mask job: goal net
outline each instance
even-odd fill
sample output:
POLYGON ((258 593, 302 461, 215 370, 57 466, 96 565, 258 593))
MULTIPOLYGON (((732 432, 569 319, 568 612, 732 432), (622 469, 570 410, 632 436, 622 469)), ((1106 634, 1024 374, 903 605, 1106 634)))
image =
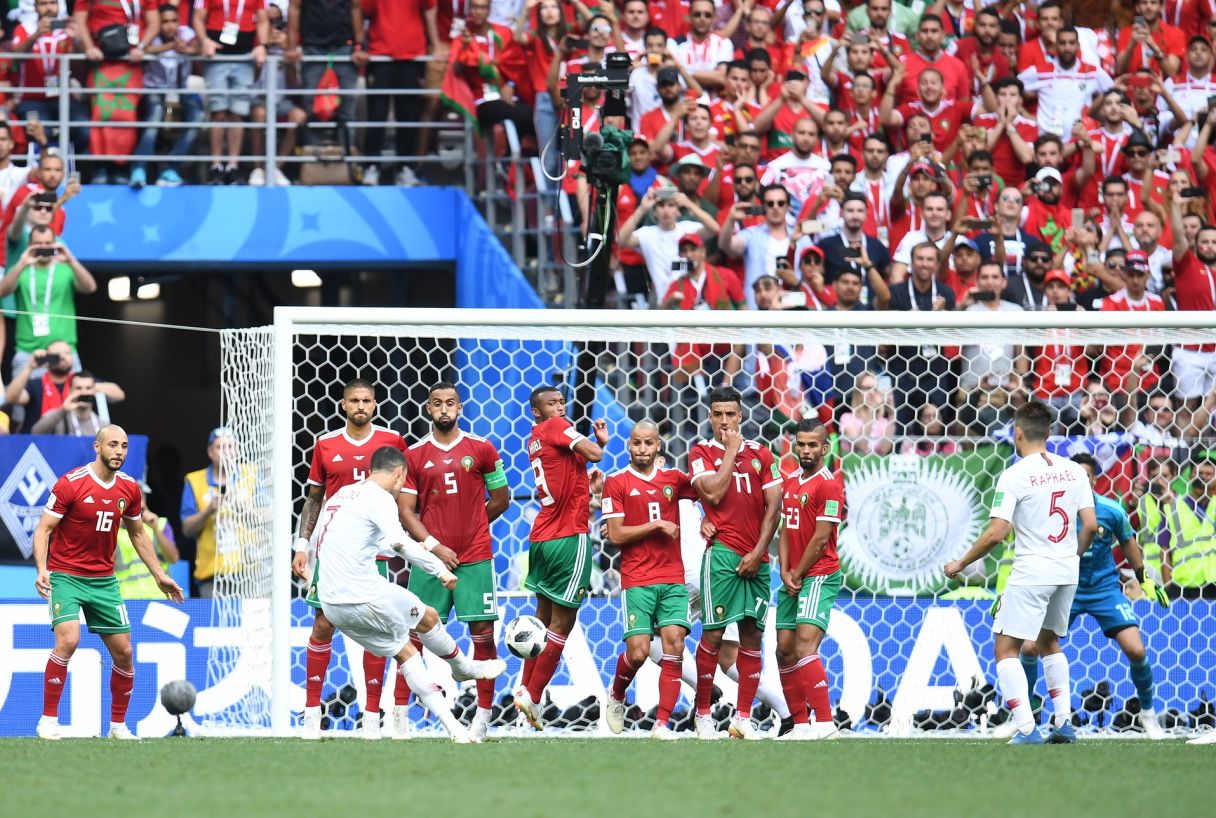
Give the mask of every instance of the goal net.
MULTIPOLYGON (((797 469, 791 433, 799 417, 820 418, 831 430, 831 466, 845 477, 848 517, 839 544, 845 580, 822 650, 837 718, 856 731, 899 735, 988 730, 1004 716, 995 693, 990 610, 1008 575, 1012 551, 1003 545, 958 581, 947 581, 940 567, 963 553, 986 521, 997 476, 1015 460, 1010 424, 1014 409, 1032 396, 1051 404, 1057 418, 1050 449, 1060 455, 1091 454, 1102 470, 1097 489, 1127 510, 1153 576, 1170 575, 1170 548, 1212 442, 1212 384, 1201 362, 1216 333, 1203 314, 1072 313, 712 312, 311 309, 279 308, 272 328, 226 332, 223 347, 224 419, 237 441, 232 464, 257 482, 253 500, 218 519, 218 529, 239 557, 216 583, 216 623, 240 632, 239 646, 213 649, 208 670, 219 691, 195 711, 214 731, 290 733, 303 707, 305 647, 313 618, 290 574, 291 549, 314 440, 344 423, 338 408, 342 383, 359 376, 377 384, 378 423, 416 441, 430 430, 423 406, 429 385, 440 379, 458 383, 463 401, 462 428, 492 441, 502 454, 511 492, 511 506, 492 526, 501 627, 535 605, 523 588, 530 523, 538 510, 525 445, 532 425, 527 394, 538 384, 556 383, 568 393, 570 418, 580 426, 605 417, 612 436, 600 468, 608 474, 627 465, 627 430, 642 417, 660 422, 667 463, 685 469, 688 446, 709 434, 705 398, 709 387, 730 381, 744 394, 745 435, 770 446, 787 475, 797 469)), ((1156 707, 1169 729, 1188 729, 1212 719, 1203 667, 1211 666, 1214 625, 1200 560, 1173 566, 1172 606, 1163 609, 1128 582, 1117 610, 1139 621, 1154 673, 1156 707)), ((622 645, 619 552, 593 525, 593 587, 548 693, 547 721, 569 732, 602 733, 602 700, 622 645)), ((1063 644, 1072 662, 1074 705, 1081 730, 1135 734, 1138 701, 1124 656, 1092 616, 1082 615, 1063 644)), ((365 705, 360 648, 338 636, 323 691, 328 730, 353 732, 365 705)), ((629 691, 628 727, 649 729, 657 700, 657 667, 646 666, 629 691)), ((497 686, 494 729, 509 729, 517 719, 509 700, 521 663, 507 655, 509 668, 497 686)), ((472 717, 473 691, 452 683, 443 662, 429 661, 455 708, 472 717)), ((702 547, 692 516, 682 530, 687 575, 695 582, 702 547)), ((736 684, 719 671, 715 717, 728 719, 736 684)), ((769 612, 763 691, 775 689, 775 633, 769 612)), ((676 717, 690 726, 691 689, 686 686, 676 717)), ((777 719, 763 699, 753 716, 767 729, 777 719)), ((416 730, 434 722, 414 704, 416 730)), ((467 650, 467 631, 454 621, 449 628, 467 650)), ((383 711, 392 712, 392 680, 384 687, 383 711)))

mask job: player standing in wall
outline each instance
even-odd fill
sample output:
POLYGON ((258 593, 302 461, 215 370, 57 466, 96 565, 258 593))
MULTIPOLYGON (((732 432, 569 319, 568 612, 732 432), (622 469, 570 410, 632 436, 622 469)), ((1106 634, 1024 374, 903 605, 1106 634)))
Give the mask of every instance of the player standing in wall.
POLYGON ((1058 639, 1066 634, 1079 577, 1080 555, 1089 548, 1097 531, 1093 494, 1087 475, 1082 466, 1047 452, 1046 443, 1052 421, 1051 411, 1042 403, 1030 402, 1017 409, 1014 422, 1014 443, 1020 460, 1003 472, 997 482, 988 526, 963 557, 944 566, 946 576, 953 578, 1005 540, 1011 529, 1015 532, 1015 558, 1004 594, 998 601, 994 626, 994 649, 1000 690, 1018 728, 1010 744, 1041 744, 1045 742, 1035 725, 1026 676, 1018 657, 1024 640, 1036 640, 1054 710, 1050 743, 1070 743, 1076 739, 1071 717, 1069 666, 1058 639))
MULTIPOLYGON (((308 481, 308 493, 301 513, 292 566, 294 574, 301 579, 307 579, 309 542, 325 499, 333 496, 342 488, 360 481, 368 476, 372 453, 381 446, 391 446, 404 453, 407 444, 399 434, 377 426, 372 422, 376 409, 375 386, 366 380, 357 378, 345 384, 340 408, 346 418, 344 427, 319 436, 314 444, 308 481)), ((306 698, 301 738, 318 739, 321 733, 321 695, 330 657, 334 629, 323 612, 317 590, 321 555, 316 553, 306 601, 316 612, 306 655, 306 698)), ((385 665, 384 658, 368 652, 363 657, 366 696, 365 716, 362 722, 363 738, 380 739, 380 703, 385 665)), ((398 706, 394 708, 393 738, 408 738, 408 723, 398 685, 398 706)), ((434 541, 423 542, 449 567, 455 567, 455 555, 434 541)), ((387 557, 377 561, 381 576, 387 577, 387 557)), ((408 702, 409 690, 404 689, 404 701, 408 702)))
POLYGON ((737 662, 739 681, 736 714, 729 727, 730 736, 747 740, 761 737, 749 718, 762 671, 762 636, 771 596, 768 548, 776 530, 781 504, 781 476, 771 452, 759 442, 744 440, 739 431, 742 420, 741 395, 732 387, 719 387, 710 392, 708 399, 713 439, 696 443, 689 452, 691 480, 715 533, 703 557, 701 592, 703 631, 697 650, 696 730, 700 738, 719 738, 710 714, 712 687, 724 630, 731 622, 738 622, 740 648, 737 662))
POLYGON ((547 644, 539 656, 525 661, 520 686, 514 693, 515 704, 535 730, 543 730, 541 701, 543 692, 556 671, 567 637, 577 620, 578 609, 590 588, 592 549, 589 536, 589 478, 585 463, 601 461, 608 438, 607 424, 603 419, 593 422, 595 442, 583 436, 566 418, 566 398, 555 386, 541 386, 531 392, 530 406, 535 422, 527 447, 541 508, 531 527, 528 569, 525 587, 537 595, 536 616, 547 628, 547 644))
POLYGON ((479 742, 456 719, 440 688, 433 681, 411 639, 411 631, 432 652, 450 664, 454 681, 493 679, 506 669, 502 660, 475 661, 460 652, 433 609, 425 605, 409 590, 379 577, 375 559, 383 549, 390 548, 437 579, 449 591, 457 588, 457 579, 435 555, 407 536, 400 524, 397 503, 406 476, 406 457, 393 445, 371 451, 369 477, 341 489, 327 501, 316 527, 317 549, 326 551, 326 570, 319 578, 318 594, 327 620, 368 652, 383 658, 391 656, 397 660, 400 674, 457 743, 479 742))
POLYGON ((128 452, 128 436, 120 426, 106 425, 99 430, 94 441, 95 460, 58 478, 32 537, 37 572, 36 589, 48 601, 55 643, 44 672, 44 709, 36 730, 42 739, 59 739, 58 705, 66 684, 68 665, 80 641, 79 613, 83 610, 89 630, 99 635, 112 656, 110 738, 132 740, 137 739, 124 722, 135 680, 129 619, 113 568, 119 523, 127 529, 134 547, 160 589, 178 604, 184 599, 180 588, 164 571, 142 522, 142 498, 139 483, 120 471, 128 452))
POLYGON ((633 426, 629 439, 630 466, 605 478, 601 516, 608 526, 608 539, 621 549, 621 597, 625 623, 626 650, 619 655, 605 710, 606 723, 613 733, 621 733, 624 727, 625 691, 641 666, 650 656, 652 635, 657 632, 662 642, 659 684, 659 702, 652 737, 662 740, 675 737, 667 723, 679 697, 684 641, 691 629, 688 591, 685 582, 679 535, 679 500, 696 497, 688 476, 679 470, 660 467, 657 463, 661 446, 656 423, 644 419, 633 426))
POLYGON ((844 486, 823 463, 829 448, 826 428, 818 420, 804 419, 797 425, 794 449, 802 471, 785 479, 782 507, 784 523, 779 536, 779 557, 782 585, 778 592, 776 624, 777 634, 777 659, 782 685, 794 722, 793 730, 783 738, 794 740, 831 739, 838 734, 833 720, 827 675, 819 653, 835 600, 843 584, 837 552, 837 534, 845 518, 844 486), (808 724, 808 708, 815 712, 815 726, 808 724))
MULTIPOLYGON (((462 431, 457 425, 462 406, 456 385, 441 381, 431 388, 425 408, 432 421, 431 434, 411 446, 406 454, 408 472, 402 498, 402 516, 405 529, 417 540, 438 539, 454 551, 460 564, 453 570, 459 582, 453 591, 425 572, 410 572, 409 588, 424 604, 436 610, 440 624, 446 623, 454 607, 458 621, 467 623, 476 661, 497 659, 493 622, 498 621, 490 524, 506 510, 510 499, 502 461, 493 443, 462 431)), ((491 716, 495 684, 492 679, 477 681, 477 709, 469 731, 475 740, 484 740, 491 716)))

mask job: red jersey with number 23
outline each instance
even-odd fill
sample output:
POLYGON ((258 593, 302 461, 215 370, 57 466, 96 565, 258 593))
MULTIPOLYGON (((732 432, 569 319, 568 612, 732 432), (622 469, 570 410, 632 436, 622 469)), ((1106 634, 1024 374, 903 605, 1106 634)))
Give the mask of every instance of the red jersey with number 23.
POLYGON ((408 470, 404 491, 417 496, 416 512, 429 533, 454 551, 462 564, 485 561, 493 558, 488 518, 485 510, 487 479, 497 471, 500 465, 499 453, 492 443, 478 436, 462 433, 446 448, 429 435, 411 446, 407 452, 408 470))
POLYGON ((334 496, 339 489, 360 481, 368 476, 372 454, 381 446, 391 446, 404 453, 408 450, 401 435, 383 428, 373 426, 371 434, 357 441, 350 437, 344 428, 328 433, 317 438, 313 451, 310 470, 307 481, 309 485, 323 486, 326 498, 334 496))
MULTIPOLYGON (((625 526, 639 526, 658 519, 680 525, 679 503, 680 499, 697 499, 688 476, 676 469, 656 469, 648 476, 628 467, 605 478, 601 519, 620 518, 625 526)), ((627 588, 660 584, 683 584, 685 578, 679 539, 656 533, 643 539, 621 546, 621 567, 622 587, 627 588)))
POLYGON ((108 484, 101 481, 90 466, 86 465, 64 475, 56 483, 43 511, 60 519, 50 538, 47 568, 51 571, 86 577, 104 577, 114 574, 114 555, 119 529, 123 519, 140 520, 143 510, 139 482, 119 471, 108 484))
POLYGON ((528 444, 528 454, 536 486, 536 495, 542 506, 532 525, 529 538, 530 542, 542 542, 589 532, 589 481, 585 459, 574 451, 574 447, 584 438, 565 417, 552 417, 534 426, 528 444))
MULTIPOLYGON (((753 441, 745 440, 735 458, 732 478, 721 501, 715 506, 702 502, 706 516, 716 528, 715 540, 744 557, 755 548, 759 536, 764 514, 764 490, 782 482, 781 474, 771 453, 767 448, 753 441)), ((707 440, 695 444, 688 454, 692 482, 712 476, 718 469, 725 453, 723 445, 714 440, 707 440)), ((763 560, 768 561, 768 554, 764 551, 763 560)))
POLYGON ((782 511, 785 525, 789 567, 792 571, 802 558, 813 537, 819 521, 831 522, 833 526, 828 540, 815 563, 810 566, 805 576, 827 576, 839 570, 837 539, 839 526, 845 517, 845 499, 843 485, 827 468, 822 469, 804 480, 799 472, 787 478, 783 488, 782 511))

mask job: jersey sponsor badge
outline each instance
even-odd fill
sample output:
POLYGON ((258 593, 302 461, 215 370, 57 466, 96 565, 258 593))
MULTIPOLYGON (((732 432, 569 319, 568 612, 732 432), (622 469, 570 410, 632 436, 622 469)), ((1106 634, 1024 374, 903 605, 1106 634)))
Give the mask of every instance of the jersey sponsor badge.
POLYGON ((762 464, 760 463, 759 459, 751 459, 751 465, 753 469, 756 473, 760 473, 762 464))
POLYGON ((674 495, 674 490, 672 486, 668 485, 663 487, 663 494, 665 498, 669 501, 673 499, 674 495))
POLYGON ((474 460, 471 456, 467 455, 462 457, 460 463, 461 467, 467 472, 471 470, 474 464, 474 460))
POLYGON ((839 501, 834 500, 830 500, 825 503, 824 512, 826 516, 835 517, 839 515, 839 501))
POLYGON ((804 492, 799 497, 799 504, 804 506, 808 501, 808 494, 804 492))

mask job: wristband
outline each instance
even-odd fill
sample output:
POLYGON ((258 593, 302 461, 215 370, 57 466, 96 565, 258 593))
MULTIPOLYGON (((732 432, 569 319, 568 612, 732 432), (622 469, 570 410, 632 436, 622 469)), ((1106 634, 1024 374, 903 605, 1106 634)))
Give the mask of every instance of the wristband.
POLYGON ((297 537, 293 544, 293 552, 298 553, 303 552, 307 552, 309 544, 309 540, 304 537, 297 537))
POLYGON ((429 552, 432 552, 440 543, 433 535, 429 535, 420 545, 429 552))

